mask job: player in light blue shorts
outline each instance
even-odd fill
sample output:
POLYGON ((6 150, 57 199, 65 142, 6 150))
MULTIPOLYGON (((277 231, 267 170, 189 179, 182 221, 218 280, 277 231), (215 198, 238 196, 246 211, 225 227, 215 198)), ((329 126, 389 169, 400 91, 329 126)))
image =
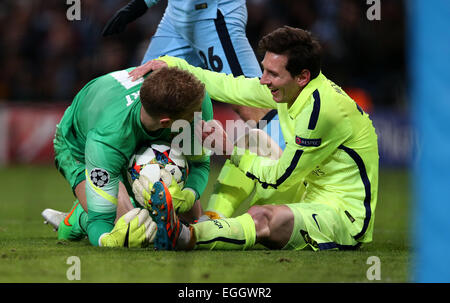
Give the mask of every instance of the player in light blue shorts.
MULTIPOLYGON (((169 0, 163 17, 159 24, 156 32, 152 38, 142 61, 143 63, 163 55, 169 55, 185 59, 190 64, 218 72, 231 73, 236 76, 241 75, 248 77, 261 77, 261 70, 250 44, 246 36, 247 10, 245 0, 169 0)), ((133 0, 126 6, 119 10, 108 23, 103 31, 104 36, 122 32, 125 28, 126 24, 143 15, 147 9, 160 0, 133 0)))

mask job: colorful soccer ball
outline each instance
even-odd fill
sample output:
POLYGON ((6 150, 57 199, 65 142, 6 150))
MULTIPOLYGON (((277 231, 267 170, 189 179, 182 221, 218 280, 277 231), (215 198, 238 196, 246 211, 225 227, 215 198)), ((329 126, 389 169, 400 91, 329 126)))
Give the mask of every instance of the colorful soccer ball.
POLYGON ((130 185, 141 175, 146 176, 150 182, 154 183, 161 180, 169 187, 172 181, 171 175, 173 176, 181 188, 183 187, 188 175, 188 164, 185 157, 180 150, 171 147, 169 143, 165 142, 157 142, 148 146, 144 146, 138 150, 138 152, 131 157, 127 173, 128 179, 130 185), (171 174, 161 173, 164 170, 171 174))

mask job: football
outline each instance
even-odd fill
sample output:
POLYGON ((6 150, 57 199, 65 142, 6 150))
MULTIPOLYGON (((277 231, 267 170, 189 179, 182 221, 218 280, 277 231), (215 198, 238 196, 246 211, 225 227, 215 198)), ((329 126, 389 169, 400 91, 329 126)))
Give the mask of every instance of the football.
POLYGON ((127 173, 128 180, 130 185, 141 175, 146 176, 150 182, 154 183, 161 180, 169 187, 172 181, 171 175, 173 176, 181 188, 183 187, 188 175, 188 164, 186 159, 179 149, 175 148, 171 148, 170 144, 166 142, 156 142, 148 146, 143 146, 131 157, 128 168, 127 173), (164 170, 169 173, 170 174, 164 173, 164 170))

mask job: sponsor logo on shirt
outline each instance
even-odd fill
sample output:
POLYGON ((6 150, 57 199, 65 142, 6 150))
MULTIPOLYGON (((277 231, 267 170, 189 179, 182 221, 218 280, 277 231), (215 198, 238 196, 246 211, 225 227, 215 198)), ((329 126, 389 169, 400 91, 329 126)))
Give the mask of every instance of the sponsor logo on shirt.
POLYGON ((304 146, 308 147, 312 146, 317 147, 321 145, 321 139, 310 139, 302 138, 298 136, 296 136, 295 140, 296 144, 301 145, 299 146, 304 146))

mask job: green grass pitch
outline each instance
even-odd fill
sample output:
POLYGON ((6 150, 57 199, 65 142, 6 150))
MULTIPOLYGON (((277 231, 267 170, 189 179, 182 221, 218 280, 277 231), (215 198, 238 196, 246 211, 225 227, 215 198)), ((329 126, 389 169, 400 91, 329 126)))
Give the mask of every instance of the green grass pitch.
MULTIPOLYGON (((0 168, 0 283, 9 282, 64 283, 69 281, 66 274, 71 265, 66 263, 69 256, 77 256, 80 260, 80 282, 86 283, 95 282, 114 282, 139 283, 146 282, 211 283, 248 283, 337 282, 378 282, 368 280, 366 274, 371 265, 366 263, 369 256, 377 256, 380 260, 380 282, 410 282, 411 258, 409 235, 410 211, 410 188, 409 173, 404 170, 389 170, 385 169, 380 171, 379 197, 375 220, 374 241, 357 251, 272 251, 260 248, 252 251, 211 251, 167 252, 155 251, 151 249, 128 249, 122 248, 112 249, 91 247, 87 240, 76 242, 62 242, 57 240, 55 232, 48 226, 44 225, 40 213, 45 208, 52 208, 67 211, 73 203, 73 197, 70 189, 61 175, 51 166, 14 166, 0 168)), ((205 197, 210 193, 218 170, 213 169, 205 197)))

